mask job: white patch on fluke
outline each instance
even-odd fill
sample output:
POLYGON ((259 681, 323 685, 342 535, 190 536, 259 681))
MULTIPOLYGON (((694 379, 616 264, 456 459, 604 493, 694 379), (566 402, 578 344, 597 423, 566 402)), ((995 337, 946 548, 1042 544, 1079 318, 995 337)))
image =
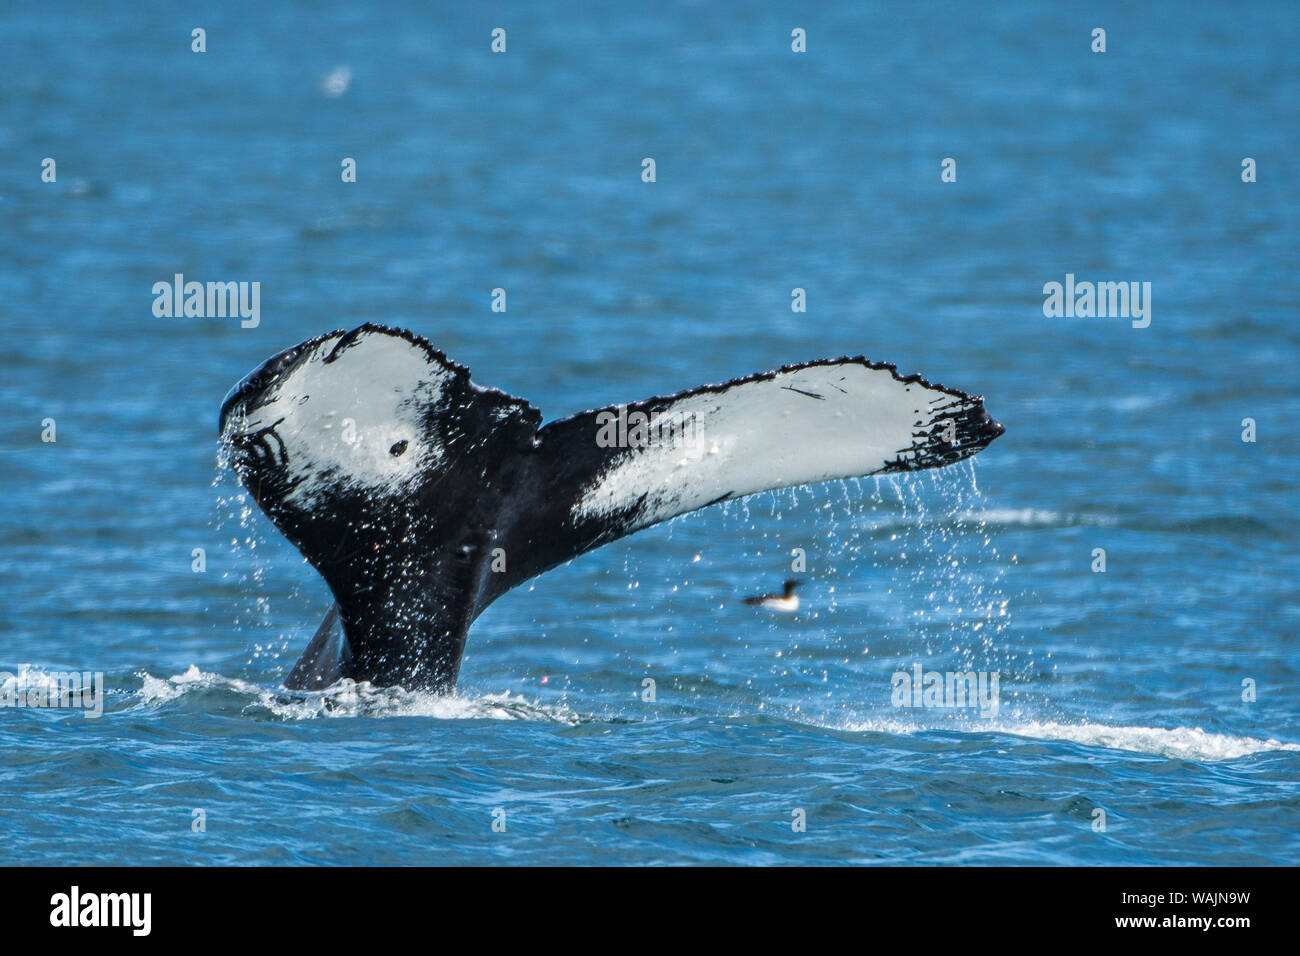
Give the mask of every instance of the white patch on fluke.
POLYGON ((647 524, 695 509, 725 496, 735 498, 762 491, 830 480, 866 476, 883 470, 891 461, 917 459, 916 434, 933 430, 945 414, 950 420, 955 407, 976 403, 917 381, 901 381, 890 368, 871 368, 856 359, 786 371, 723 389, 686 395, 656 413, 678 421, 694 421, 696 432, 692 440, 634 450, 617 460, 581 497, 575 513, 588 518, 614 514, 647 495, 641 516, 647 524))
MULTIPOLYGON (((309 356, 276 382, 261 404, 235 425, 246 434, 274 425, 291 477, 297 483, 285 501, 307 509, 329 489, 357 486, 372 492, 398 493, 445 457, 445 449, 431 442, 423 420, 428 407, 436 406, 453 372, 431 362, 425 350, 400 336, 363 332, 331 362, 325 362, 342 335, 331 336, 316 345, 309 356), (408 443, 400 456, 391 453, 398 442, 408 443)), ((275 437, 267 436, 272 452, 279 456, 280 449, 275 437)))

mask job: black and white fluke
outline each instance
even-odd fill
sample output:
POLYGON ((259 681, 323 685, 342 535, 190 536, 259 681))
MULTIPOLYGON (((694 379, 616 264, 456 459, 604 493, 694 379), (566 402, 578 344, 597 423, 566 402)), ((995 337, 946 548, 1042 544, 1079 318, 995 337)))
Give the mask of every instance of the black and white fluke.
POLYGON ((650 525, 719 502, 786 486, 943 466, 974 455, 1004 431, 986 412, 980 399, 857 357, 816 361, 606 409, 585 411, 547 424, 529 402, 470 382, 470 372, 409 331, 369 324, 312 338, 269 359, 232 389, 221 409, 221 438, 232 466, 258 505, 324 577, 336 602, 285 682, 290 689, 319 689, 345 676, 386 686, 448 690, 454 687, 469 626, 492 601, 511 588, 571 558, 650 525), (612 430, 614 416, 651 427, 612 430))

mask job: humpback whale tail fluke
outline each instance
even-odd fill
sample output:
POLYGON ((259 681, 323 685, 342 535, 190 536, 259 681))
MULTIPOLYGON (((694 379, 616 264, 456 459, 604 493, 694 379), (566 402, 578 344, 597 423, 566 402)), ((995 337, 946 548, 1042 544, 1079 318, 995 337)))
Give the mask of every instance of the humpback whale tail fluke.
POLYGON ((258 505, 326 579, 336 603, 286 680, 289 688, 314 690, 345 676, 384 685, 445 690, 454 686, 469 625, 494 599, 519 583, 605 543, 683 513, 753 493, 813 482, 939 467, 973 456, 1004 431, 986 414, 982 400, 861 357, 814 361, 665 396, 580 413, 545 425, 529 402, 471 382, 468 371, 409 331, 369 324, 316 337, 269 359, 232 389, 221 408, 221 438, 233 468, 258 505))

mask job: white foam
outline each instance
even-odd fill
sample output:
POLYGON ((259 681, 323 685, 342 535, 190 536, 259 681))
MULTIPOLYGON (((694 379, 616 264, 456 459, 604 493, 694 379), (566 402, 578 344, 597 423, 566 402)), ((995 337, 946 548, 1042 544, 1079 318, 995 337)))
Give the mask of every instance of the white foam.
POLYGON ((16 672, 7 671, 0 667, 0 694, 10 696, 23 691, 30 691, 46 694, 57 693, 60 688, 60 679, 63 675, 32 664, 25 663, 19 666, 16 672))
POLYGON ((1052 525, 1061 521, 1061 515, 1054 511, 1030 508, 1021 509, 991 509, 963 513, 958 516, 958 520, 969 523, 984 523, 1002 525, 1012 525, 1035 526, 1052 525))
POLYGON ((1019 509, 989 509, 962 512, 956 515, 956 520, 960 522, 1008 526, 1045 527, 1060 525, 1112 526, 1117 523, 1113 516, 1098 515, 1063 514, 1051 510, 1028 507, 1019 509))
POLYGON ((1283 742, 1273 738, 1264 739, 1208 732, 1198 727, 1165 728, 1128 725, 1112 726, 1089 722, 1071 724, 1052 721, 1019 720, 1015 721, 974 721, 958 726, 918 726, 895 720, 875 720, 844 725, 844 730, 901 734, 911 734, 938 730, 972 733, 996 733, 1034 739, 1069 741, 1087 746, 1198 761, 1232 760, 1262 752, 1300 752, 1300 743, 1283 742))
POLYGON ((350 85, 352 77, 352 69, 346 65, 340 65, 320 81, 321 90, 327 97, 338 98, 346 92, 350 85))
POLYGON ((147 706, 159 706, 196 692, 221 691, 245 700, 244 711, 263 709, 278 718, 292 720, 322 717, 366 717, 375 718, 417 716, 449 720, 479 719, 532 720, 576 725, 583 719, 564 705, 539 704, 508 691, 471 697, 405 690, 396 687, 376 688, 368 682, 359 683, 345 679, 320 692, 275 690, 239 679, 202 671, 194 664, 183 673, 165 679, 141 672, 140 702, 147 706))
MULTIPOLYGON (((293 720, 326 717, 423 717, 445 720, 530 720, 575 725, 587 720, 562 704, 544 704, 505 692, 468 697, 457 694, 443 695, 392 688, 375 688, 367 682, 342 681, 321 692, 291 692, 262 686, 190 666, 185 672, 164 679, 141 672, 140 704, 151 707, 161 706, 192 693, 219 691, 243 700, 244 712, 263 710, 280 719, 293 720)), ((970 720, 958 724, 918 725, 893 718, 820 725, 835 730, 906 735, 939 731, 972 734, 1001 734, 1030 739, 1071 742, 1091 747, 1204 762, 1233 760, 1259 753, 1281 752, 1300 753, 1300 743, 1208 732, 1198 727, 1165 728, 1136 725, 1108 725, 1092 722, 1069 723, 1031 720, 970 720)))

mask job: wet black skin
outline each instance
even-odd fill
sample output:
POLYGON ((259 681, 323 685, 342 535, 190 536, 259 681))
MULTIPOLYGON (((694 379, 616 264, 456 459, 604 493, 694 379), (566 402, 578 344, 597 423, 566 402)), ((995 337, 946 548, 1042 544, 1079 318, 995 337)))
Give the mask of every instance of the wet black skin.
MULTIPOLYGON (((340 481, 307 511, 299 511, 286 500, 295 476, 274 421, 251 435, 238 435, 240 422, 257 419, 259 407, 273 396, 278 381, 336 331, 273 356, 233 388, 221 408, 221 432, 233 469, 263 511, 322 575, 336 599, 343 640, 331 639, 329 617, 285 683, 291 688, 318 688, 343 676, 384 686, 448 691, 454 687, 469 626, 497 597, 526 580, 587 551, 651 524, 643 496, 612 514, 581 518, 574 511, 586 488, 629 450, 597 446, 597 411, 585 412, 541 427, 541 413, 521 399, 470 384, 469 373, 411 333, 367 324, 342 336, 326 363, 350 348, 365 331, 399 336, 425 350, 431 363, 455 374, 435 406, 421 409, 423 435, 388 449, 394 455, 411 454, 410 446, 420 437, 444 450, 443 464, 419 475, 417 487, 400 496, 377 494, 340 481), (491 570, 496 548, 504 549, 505 572, 491 570)), ((927 432, 914 437, 922 458, 888 463, 886 471, 940 466, 975 454, 1003 431, 977 404, 951 416, 958 439, 950 444, 927 432)), ((653 414, 680 399, 680 395, 628 404, 628 408, 653 414)), ((738 383, 763 376, 694 390, 720 392, 738 383)))
MULTIPOLYGON (((573 494, 610 461, 610 451, 596 447, 595 412, 553 424, 539 436, 540 415, 524 402, 494 391, 470 390, 467 373, 450 388, 450 399, 429 410, 424 424, 437 443, 455 455, 455 465, 424 474, 416 493, 397 498, 380 497, 340 482, 310 513, 301 513, 285 502, 293 481, 291 464, 272 425, 226 444, 232 467, 259 506, 327 581, 336 601, 351 658, 336 675, 412 689, 449 690, 455 683, 469 626, 492 601, 521 582, 629 531, 634 523, 633 512, 603 520, 577 519, 557 501, 573 502, 573 494), (492 571, 493 550, 503 548, 505 572, 492 571), (504 407, 512 413, 503 419, 492 413, 504 407)), ((221 409, 221 430, 226 436, 229 420, 253 411, 296 362, 303 361, 320 338, 273 356, 231 391, 221 409)))

